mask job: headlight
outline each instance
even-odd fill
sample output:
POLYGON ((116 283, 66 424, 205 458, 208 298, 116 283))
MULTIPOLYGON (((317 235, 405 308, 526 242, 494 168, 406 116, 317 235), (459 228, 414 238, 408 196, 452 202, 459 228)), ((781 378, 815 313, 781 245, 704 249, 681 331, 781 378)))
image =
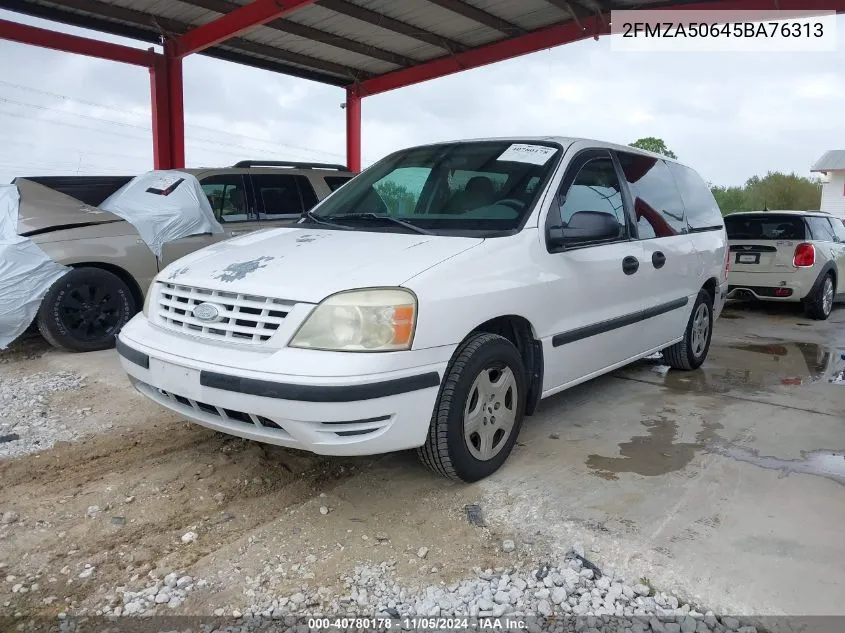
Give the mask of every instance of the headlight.
POLYGON ((327 298, 311 313, 295 335, 289 345, 293 347, 338 351, 383 351, 406 350, 410 348, 414 332, 417 304, 415 296, 407 290, 397 288, 345 291, 327 298))
POLYGON ((156 287, 156 283, 155 279, 150 285, 147 291, 144 302, 142 310, 143 314, 146 318, 149 318, 149 312, 150 304, 156 287))

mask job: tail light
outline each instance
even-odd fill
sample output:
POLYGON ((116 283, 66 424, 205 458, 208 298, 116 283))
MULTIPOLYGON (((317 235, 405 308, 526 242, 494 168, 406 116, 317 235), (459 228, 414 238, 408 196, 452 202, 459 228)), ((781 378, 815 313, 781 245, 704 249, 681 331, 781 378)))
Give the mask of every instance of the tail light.
POLYGON ((813 245, 809 243, 801 243, 796 246, 793 261, 793 265, 798 268, 811 267, 815 264, 816 253, 813 245))
POLYGON ((730 268, 730 248, 726 246, 725 258, 724 279, 728 279, 730 268))

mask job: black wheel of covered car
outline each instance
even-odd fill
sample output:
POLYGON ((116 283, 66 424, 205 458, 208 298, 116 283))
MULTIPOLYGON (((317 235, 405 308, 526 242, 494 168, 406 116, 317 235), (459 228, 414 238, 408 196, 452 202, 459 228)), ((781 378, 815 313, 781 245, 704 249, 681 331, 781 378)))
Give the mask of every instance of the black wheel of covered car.
POLYGON ((828 273, 819 285, 805 301, 805 312, 808 317, 817 320, 825 320, 830 316, 833 307, 835 292, 835 284, 832 273, 828 273))
POLYGON ((690 318, 681 341, 662 351, 664 362, 672 368, 682 370, 693 370, 699 368, 703 363, 708 353, 712 336, 713 322, 713 298, 709 292, 703 289, 699 292, 693 307, 690 318))
POLYGON ((128 285, 113 273, 99 268, 85 267, 72 270, 56 282, 48 291, 42 301, 37 318, 38 328, 42 335, 51 345, 68 351, 81 352, 107 349, 114 346, 116 333, 137 311, 136 302, 128 285))
POLYGON ((480 333, 470 337, 459 349, 448 367, 433 414, 426 443, 417 450, 422 463, 435 472, 449 478, 470 482, 479 480, 493 473, 504 463, 511 451, 518 435, 523 418, 527 388, 524 365, 518 350, 511 342, 499 335, 480 333))

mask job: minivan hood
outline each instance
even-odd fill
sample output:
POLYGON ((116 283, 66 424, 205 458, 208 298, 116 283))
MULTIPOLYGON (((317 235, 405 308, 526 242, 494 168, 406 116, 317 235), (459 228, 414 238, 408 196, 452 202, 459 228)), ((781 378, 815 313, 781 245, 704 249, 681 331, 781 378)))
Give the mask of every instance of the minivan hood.
POLYGON ((45 186, 23 178, 16 178, 15 182, 20 194, 19 213, 17 231, 19 235, 30 235, 77 226, 85 226, 110 222, 123 221, 120 217, 84 203, 70 196, 45 186))
POLYGON ((260 231, 206 247, 171 264, 159 274, 158 281, 169 283, 312 303, 317 303, 333 293, 348 289, 368 287, 398 286, 427 269, 483 242, 482 238, 435 236, 416 234, 335 230, 294 227, 285 227, 260 231))

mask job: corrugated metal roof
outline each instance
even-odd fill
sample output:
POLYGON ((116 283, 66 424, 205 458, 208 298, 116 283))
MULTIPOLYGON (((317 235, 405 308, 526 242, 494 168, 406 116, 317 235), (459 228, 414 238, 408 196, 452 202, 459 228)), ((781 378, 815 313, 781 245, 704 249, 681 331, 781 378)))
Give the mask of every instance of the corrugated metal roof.
POLYGON ((829 150, 811 167, 811 172, 845 171, 845 150, 829 150))
MULTIPOLYGON (((454 56, 484 45, 503 42, 549 27, 576 22, 614 9, 671 6, 700 2, 705 0, 317 0, 283 17, 253 28, 202 52, 207 55, 339 86, 347 86, 402 69, 411 68, 435 59, 448 60, 454 56)), ((249 0, 0 0, 0 8, 158 44, 165 38, 174 38, 248 4, 249 0)), ((454 70, 464 67, 457 60, 454 70)))

